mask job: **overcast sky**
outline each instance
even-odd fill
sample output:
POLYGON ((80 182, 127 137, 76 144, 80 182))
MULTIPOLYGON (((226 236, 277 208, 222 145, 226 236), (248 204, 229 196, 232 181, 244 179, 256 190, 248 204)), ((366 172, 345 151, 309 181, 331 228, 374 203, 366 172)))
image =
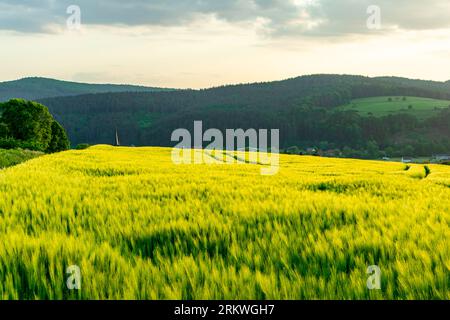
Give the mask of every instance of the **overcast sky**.
POLYGON ((339 73, 369 75, 391 75, 438 80, 450 80, 450 0, 444 0, 241 0, 69 0, 0 0, 0 80, 11 80, 28 76, 42 76, 76 81, 102 83, 129 83, 155 86, 200 88, 232 83, 277 80, 306 74, 323 73, 339 73), (66 13, 70 5, 78 5, 81 13, 81 28, 68 28, 77 23, 76 10, 66 13), (380 10, 379 21, 375 4, 380 10))

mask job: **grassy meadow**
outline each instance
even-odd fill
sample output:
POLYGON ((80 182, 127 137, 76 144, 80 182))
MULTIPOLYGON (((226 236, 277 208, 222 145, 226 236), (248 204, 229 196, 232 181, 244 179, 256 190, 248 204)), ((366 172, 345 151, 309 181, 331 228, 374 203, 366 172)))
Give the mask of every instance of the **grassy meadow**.
POLYGON ((442 109, 450 106, 450 101, 446 100, 440 100, 428 98, 415 97, 387 96, 382 96, 380 97, 375 97, 358 99, 352 100, 350 104, 340 107, 341 110, 353 110, 358 112, 362 116, 372 115, 377 117, 386 116, 392 114, 405 113, 413 115, 420 119, 427 118, 437 114, 442 109))
POLYGON ((261 176, 259 164, 227 164, 173 165, 169 148, 119 148, 96 146, 88 149, 43 156, 0 172, 0 299, 450 299, 450 166, 422 165, 281 155, 279 173, 274 176, 261 176), (81 289, 72 291, 66 288, 66 267, 77 264, 81 270, 81 289), (381 270, 381 290, 368 290, 366 268, 377 264, 381 270))
POLYGON ((37 157, 43 155, 43 153, 42 152, 26 150, 16 149, 12 149, 8 150, 4 149, 0 149, 0 169, 2 169, 13 166, 37 157))

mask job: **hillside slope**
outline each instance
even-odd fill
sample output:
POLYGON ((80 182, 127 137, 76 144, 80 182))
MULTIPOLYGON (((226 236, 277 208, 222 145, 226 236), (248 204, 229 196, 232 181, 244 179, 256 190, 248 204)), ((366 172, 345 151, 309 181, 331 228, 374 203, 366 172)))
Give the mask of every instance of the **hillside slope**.
POLYGON ((2 231, 0 235, 0 275, 9 279, 0 286, 0 296, 5 299, 311 299, 450 299, 448 280, 450 255, 449 238, 450 203, 442 200, 450 198, 450 167, 430 166, 431 173, 425 178, 425 167, 414 165, 406 172, 404 164, 353 160, 326 159, 314 157, 281 156, 279 174, 269 177, 260 175, 260 166, 251 164, 176 165, 171 162, 171 148, 118 148, 97 146, 83 151, 70 151, 40 158, 0 173, 2 231), (80 266, 82 275, 82 290, 68 290, 66 268, 72 265, 80 266), (367 270, 370 265, 380 266, 382 290, 367 290, 367 270))
POLYGON ((63 81, 52 79, 36 77, 31 78, 26 78, 14 81, 0 82, 0 102, 15 98, 21 98, 31 100, 53 97, 70 96, 85 94, 113 92, 142 92, 165 91, 170 89, 154 88, 141 86, 102 84, 92 84, 63 81))
MULTIPOLYGON (((93 144, 101 143, 114 144, 114 128, 118 128, 121 140, 125 145, 152 145, 169 146, 174 144, 170 141, 171 133, 178 128, 192 128, 193 120, 203 120, 205 127, 223 129, 230 128, 280 128, 281 147, 298 146, 303 148, 321 144, 329 148, 368 149, 369 142, 375 142, 381 150, 385 150, 390 147, 401 155, 428 154, 446 152, 450 147, 450 137, 447 127, 433 124, 448 119, 448 113, 437 113, 434 118, 424 122, 409 115, 395 114, 388 118, 371 119, 352 112, 341 111, 336 107, 348 104, 353 99, 382 96, 406 96, 450 100, 450 87, 444 83, 393 78, 374 78, 344 75, 314 75, 273 82, 236 85, 200 90, 183 90, 172 92, 134 93, 110 93, 85 95, 41 100, 67 129, 73 144, 85 142, 93 144)), ((374 157, 365 151, 357 157, 374 157)))

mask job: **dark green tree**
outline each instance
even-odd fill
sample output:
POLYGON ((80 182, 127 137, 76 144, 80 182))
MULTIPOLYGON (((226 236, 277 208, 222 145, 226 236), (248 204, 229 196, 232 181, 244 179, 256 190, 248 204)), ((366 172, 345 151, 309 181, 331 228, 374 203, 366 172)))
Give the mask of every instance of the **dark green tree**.
POLYGON ((66 150, 70 148, 70 142, 67 136, 67 134, 65 130, 58 122, 54 121, 53 120, 51 127, 52 135, 51 140, 49 146, 46 151, 50 153, 58 152, 66 150))
POLYGON ((369 158, 374 159, 378 158, 380 156, 380 152, 379 147, 375 141, 368 141, 366 146, 367 152, 369 158))
POLYGON ((0 120, 0 138, 12 141, 17 141, 11 146, 22 147, 47 152, 54 152, 68 149, 69 143, 65 131, 53 118, 48 109, 44 105, 34 102, 21 99, 13 99, 5 103, 0 104, 1 115, 0 120))
POLYGON ((0 138, 4 138, 8 136, 9 134, 9 130, 7 125, 3 123, 0 123, 0 138))

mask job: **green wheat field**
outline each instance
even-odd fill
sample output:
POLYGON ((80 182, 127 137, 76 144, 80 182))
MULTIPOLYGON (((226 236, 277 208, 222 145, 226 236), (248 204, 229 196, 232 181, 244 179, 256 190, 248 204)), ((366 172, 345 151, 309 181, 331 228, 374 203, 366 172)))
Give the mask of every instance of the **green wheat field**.
POLYGON ((259 164, 228 164, 173 165, 170 148, 120 148, 98 146, 87 149, 43 156, 0 172, 0 299, 450 299, 450 166, 422 165, 281 155, 280 170, 276 176, 261 176, 259 164), (367 266, 376 265, 381 269, 381 290, 369 290, 367 286, 367 266), (72 265, 80 266, 81 286, 79 290, 68 290, 66 269, 72 265))

